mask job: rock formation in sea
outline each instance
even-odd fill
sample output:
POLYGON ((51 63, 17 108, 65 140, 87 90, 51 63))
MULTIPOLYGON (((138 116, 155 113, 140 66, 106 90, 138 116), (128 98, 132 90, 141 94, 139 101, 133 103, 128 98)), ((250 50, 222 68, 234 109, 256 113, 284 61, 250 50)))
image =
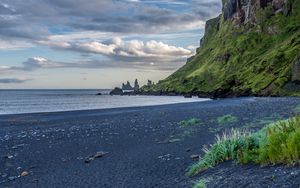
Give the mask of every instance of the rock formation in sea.
POLYGON ((134 89, 131 85, 129 81, 128 80, 126 84, 122 83, 122 90, 125 91, 133 91, 134 89))

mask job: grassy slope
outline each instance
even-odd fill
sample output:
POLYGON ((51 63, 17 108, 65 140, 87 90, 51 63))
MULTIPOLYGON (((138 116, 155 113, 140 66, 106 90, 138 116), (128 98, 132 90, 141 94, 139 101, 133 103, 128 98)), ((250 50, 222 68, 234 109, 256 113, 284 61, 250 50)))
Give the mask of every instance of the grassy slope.
POLYGON ((200 93, 204 92, 213 93, 218 90, 227 91, 234 93, 247 93, 247 91, 258 94, 270 85, 271 91, 267 94, 288 95, 297 95, 296 91, 288 91, 282 88, 291 78, 291 69, 292 63, 300 53, 300 0, 291 0, 293 7, 292 13, 288 16, 284 16, 283 14, 271 15, 269 7, 256 13, 259 25, 247 25, 239 27, 235 26, 231 21, 224 22, 221 15, 217 18, 210 20, 207 24, 206 32, 202 42, 202 47, 198 49, 195 57, 189 62, 169 77, 150 88, 144 87, 142 91, 160 91, 165 92, 188 93, 192 92, 196 93, 200 93))

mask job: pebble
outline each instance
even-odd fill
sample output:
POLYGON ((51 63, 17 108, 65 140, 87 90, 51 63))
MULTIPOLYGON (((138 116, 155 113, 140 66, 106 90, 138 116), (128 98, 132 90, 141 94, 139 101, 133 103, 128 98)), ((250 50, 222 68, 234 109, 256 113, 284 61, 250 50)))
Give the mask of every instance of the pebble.
POLYGON ((101 152, 97 152, 94 156, 94 158, 100 158, 109 153, 107 152, 99 151, 101 152))
POLYGON ((19 144, 14 146, 13 145, 12 149, 17 149, 17 148, 25 146, 25 144, 19 144))
POLYGON ((87 163, 89 163, 93 161, 94 159, 94 157, 90 157, 86 158, 84 162, 87 163))
POLYGON ((100 158, 108 154, 108 152, 98 151, 100 152, 98 152, 95 154, 86 158, 84 162, 86 163, 90 163, 91 162, 97 158, 100 158))
POLYGON ((26 171, 23 171, 20 176, 23 177, 27 176, 28 175, 30 174, 26 171))
POLYGON ((3 175, 2 173, 2 178, 6 178, 7 176, 7 174, 5 172, 3 175))
POLYGON ((11 176, 7 178, 11 181, 17 179, 17 177, 15 176, 11 176))
POLYGON ((193 160, 199 160, 200 156, 196 154, 192 155, 189 157, 193 160))
POLYGON ((170 154, 165 154, 167 155, 158 156, 158 159, 166 160, 169 161, 172 155, 170 154))
POLYGON ((14 157, 11 155, 6 155, 5 158, 8 159, 12 159, 14 157))

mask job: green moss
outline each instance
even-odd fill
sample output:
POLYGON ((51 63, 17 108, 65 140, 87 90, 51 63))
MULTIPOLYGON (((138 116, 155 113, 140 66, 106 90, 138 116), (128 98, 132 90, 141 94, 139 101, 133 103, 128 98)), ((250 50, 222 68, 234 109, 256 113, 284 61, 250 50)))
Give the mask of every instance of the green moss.
POLYGON ((198 180, 196 183, 195 181, 195 186, 194 184, 193 188, 206 188, 207 186, 205 185, 209 182, 208 181, 207 179, 202 179, 198 180))
POLYGON ((228 114, 230 115, 227 115, 221 116, 217 118, 217 123, 220 125, 222 125, 234 123, 238 121, 238 118, 235 116, 228 114))
POLYGON ((188 120, 184 120, 180 122, 179 121, 179 125, 184 128, 184 127, 188 127, 202 124, 201 120, 197 118, 192 118, 188 120))
POLYGON ((207 22, 205 34, 202 40, 202 44, 194 58, 169 77, 155 85, 149 88, 143 87, 141 91, 164 92, 189 93, 215 93, 218 91, 230 91, 234 93, 240 93, 251 92, 255 94, 266 95, 300 95, 299 91, 287 90, 284 86, 291 80, 291 66, 295 59, 300 53, 300 24, 299 20, 300 14, 299 1, 291 1, 293 9, 289 17, 282 14, 270 14, 271 6, 257 12, 259 24, 255 25, 248 24, 243 26, 238 27, 231 22, 223 22, 221 16, 207 22))
POLYGON ((259 126, 259 127, 268 125, 272 123, 280 120, 281 119, 283 118, 278 114, 270 114, 272 115, 268 116, 258 119, 256 119, 251 123, 258 126, 259 126))

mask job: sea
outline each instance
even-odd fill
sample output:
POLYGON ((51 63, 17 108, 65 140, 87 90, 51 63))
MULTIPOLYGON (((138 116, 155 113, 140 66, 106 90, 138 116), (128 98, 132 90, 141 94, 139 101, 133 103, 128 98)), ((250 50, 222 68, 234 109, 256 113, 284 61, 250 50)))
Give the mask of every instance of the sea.
POLYGON ((67 89, 69 90, 0 90, 0 114, 21 114, 25 113, 48 112, 71 111, 79 110, 98 109, 116 108, 125 107, 130 107, 147 106, 169 104, 182 103, 206 101, 210 99, 194 97, 192 98, 185 98, 181 96, 110 96, 109 94, 110 90, 99 90, 94 89, 84 90, 73 90, 67 89), (102 93, 102 95, 95 95, 98 93, 102 93))

